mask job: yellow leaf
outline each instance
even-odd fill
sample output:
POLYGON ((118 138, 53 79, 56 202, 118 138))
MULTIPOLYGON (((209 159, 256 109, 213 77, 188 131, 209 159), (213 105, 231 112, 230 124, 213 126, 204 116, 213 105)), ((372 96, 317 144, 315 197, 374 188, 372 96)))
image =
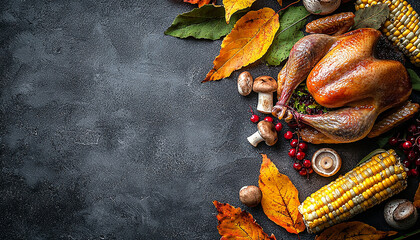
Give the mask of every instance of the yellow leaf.
POLYGON ((264 212, 270 220, 283 227, 289 232, 297 234, 304 231, 305 227, 302 216, 298 211, 298 207, 300 204, 298 197, 298 191, 288 177, 280 173, 276 167, 266 155, 262 153, 263 160, 260 171, 259 182, 259 186, 263 195, 261 203, 264 212))
POLYGON ((277 0, 280 5, 281 7, 282 5, 282 0, 277 0))
POLYGON ((420 182, 419 185, 414 197, 413 203, 416 208, 420 208, 420 182))
POLYGON ((225 14, 226 22, 229 24, 230 17, 237 11, 243 9, 247 8, 251 6, 253 2, 257 1, 255 0, 223 0, 223 4, 225 8, 225 14))
POLYGON ((250 64, 261 58, 267 51, 272 42, 279 27, 279 16, 271 8, 264 8, 257 11, 250 11, 239 20, 237 22, 231 32, 225 38, 222 43, 220 53, 213 62, 214 66, 207 75, 203 82, 218 80, 230 76, 232 72, 250 64))
POLYGON ((235 208, 228 204, 219 203, 218 201, 213 201, 213 203, 216 208, 218 212, 217 218, 219 222, 217 227, 221 236, 223 240, 246 239, 251 239, 272 240, 276 240, 275 235, 268 236, 258 224, 256 223, 251 214, 241 210, 240 208, 235 208))
POLYGON ((355 240, 376 240, 380 239, 397 234, 397 232, 393 231, 388 231, 388 232, 376 230, 375 228, 362 222, 355 221, 353 222, 346 222, 335 225, 327 229, 314 239, 317 240, 344 240, 348 239, 355 240))

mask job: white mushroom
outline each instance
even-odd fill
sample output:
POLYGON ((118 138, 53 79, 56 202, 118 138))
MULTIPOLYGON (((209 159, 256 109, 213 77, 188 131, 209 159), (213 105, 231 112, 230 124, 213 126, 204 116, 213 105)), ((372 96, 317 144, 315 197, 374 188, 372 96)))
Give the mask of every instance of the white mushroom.
POLYGON ((240 189, 239 194, 239 198, 242 203, 249 207, 254 207, 258 205, 261 201, 262 197, 262 193, 260 189, 258 187, 254 186, 250 185, 252 186, 245 186, 240 189))
POLYGON ((329 14, 333 12, 340 6, 341 2, 341 0, 303 0, 303 3, 308 12, 313 13, 311 14, 325 15, 329 14))
POLYGON ((268 146, 272 146, 278 141, 277 132, 273 123, 272 122, 264 121, 260 121, 257 126, 258 130, 258 131, 246 139, 250 142, 251 146, 252 144, 255 148, 260 142, 264 141, 268 146))
POLYGON ((243 71, 238 77, 237 83, 238 89, 239 94, 243 96, 247 96, 248 95, 252 92, 253 84, 253 79, 250 73, 246 71, 243 71))
POLYGON ((341 158, 338 153, 334 150, 330 148, 322 148, 315 152, 313 156, 311 161, 313 170, 318 174, 325 177, 329 177, 332 176, 338 172, 341 167, 341 158))
POLYGON ((393 228, 401 230, 405 230, 410 228, 415 225, 418 218, 418 214, 416 208, 413 203, 408 200, 404 199, 397 199, 392 201, 391 201, 386 204, 384 210, 384 216, 387 223, 393 228))
POLYGON ((275 92, 277 88, 277 83, 275 79, 269 76, 260 76, 254 80, 253 89, 253 91, 258 93, 258 101, 257 110, 262 113, 267 114, 271 114, 271 113, 273 106, 273 92, 275 92))

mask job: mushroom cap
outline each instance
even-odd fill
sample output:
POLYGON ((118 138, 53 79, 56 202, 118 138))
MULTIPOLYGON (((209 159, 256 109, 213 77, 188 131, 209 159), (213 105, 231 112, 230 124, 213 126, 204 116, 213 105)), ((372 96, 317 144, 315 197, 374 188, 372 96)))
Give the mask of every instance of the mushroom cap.
POLYGON ((389 202, 385 205, 384 212, 384 217, 387 223, 392 227, 401 230, 405 230, 411 228, 417 222, 418 216, 417 210, 413 204, 413 203, 406 199, 396 199, 389 202))
POLYGON ((341 167, 341 158, 338 153, 334 150, 330 148, 322 148, 315 152, 312 158, 312 166, 314 171, 318 174, 325 177, 333 176, 334 174, 338 172, 341 167))
POLYGON ((271 93, 277 90, 277 81, 273 78, 269 76, 260 76, 254 80, 253 89, 253 91, 258 92, 267 93, 271 93))
POLYGON ((239 194, 240 201, 244 204, 249 207, 254 207, 258 205, 261 201, 262 197, 262 193, 260 189, 257 187, 252 185, 250 186, 245 186, 240 189, 239 194))
POLYGON ((264 121, 260 121, 257 126, 258 130, 259 133, 264 140, 267 145, 269 146, 273 146, 278 140, 277 132, 275 128, 275 126, 272 122, 264 121))
POLYGON ((311 14, 325 15, 329 14, 333 12, 340 6, 341 2, 341 0, 303 0, 303 3, 308 12, 313 13, 311 14))
POLYGON ((238 88, 238 91, 242 96, 246 96, 250 94, 253 88, 253 80, 252 76, 249 72, 245 71, 238 76, 237 84, 238 88))

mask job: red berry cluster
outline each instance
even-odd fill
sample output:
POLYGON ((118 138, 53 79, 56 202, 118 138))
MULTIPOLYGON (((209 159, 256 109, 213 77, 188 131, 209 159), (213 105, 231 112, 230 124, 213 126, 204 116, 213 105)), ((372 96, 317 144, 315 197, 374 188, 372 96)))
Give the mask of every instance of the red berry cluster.
MULTIPOLYGON (((250 118, 250 121, 254 123, 258 123, 260 118, 259 117, 259 116, 253 113, 252 109, 251 107, 251 112, 252 114, 250 118)), ((281 123, 279 121, 275 126, 276 131, 279 132, 281 131, 283 127, 281 123)), ((264 121, 272 122, 274 121, 272 117, 268 116, 264 118, 264 121)))
POLYGON ((391 137, 388 141, 389 145, 396 147, 403 151, 406 158, 403 162, 404 166, 409 169, 406 173, 410 176, 415 176, 415 177, 419 176, 420 164, 420 122, 417 122, 417 124, 412 124, 407 126, 406 130, 408 133, 406 138, 399 138, 399 133, 397 136, 391 137))
POLYGON ((294 135, 291 131, 287 131, 284 135, 284 139, 290 140, 290 146, 293 147, 289 149, 288 155, 295 160, 295 164, 294 162, 293 167, 296 171, 298 171, 301 176, 308 176, 309 178, 309 174, 313 173, 313 170, 311 165, 311 161, 307 159, 305 159, 306 155, 307 145, 304 141, 299 141, 300 137, 294 138, 293 139, 294 135))

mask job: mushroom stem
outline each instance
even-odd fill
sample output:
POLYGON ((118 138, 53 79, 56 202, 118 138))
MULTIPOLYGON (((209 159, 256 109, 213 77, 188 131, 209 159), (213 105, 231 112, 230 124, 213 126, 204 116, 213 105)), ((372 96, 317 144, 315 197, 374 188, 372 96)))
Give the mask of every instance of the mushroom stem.
POLYGON ((273 106, 273 94, 272 92, 268 93, 259 92, 258 97, 258 101, 257 110, 262 113, 266 114, 270 114, 272 110, 273 106))
POLYGON ((256 132, 252 135, 247 138, 247 139, 250 143, 252 146, 257 147, 258 144, 264 140, 260 134, 258 130, 257 132, 256 132))

